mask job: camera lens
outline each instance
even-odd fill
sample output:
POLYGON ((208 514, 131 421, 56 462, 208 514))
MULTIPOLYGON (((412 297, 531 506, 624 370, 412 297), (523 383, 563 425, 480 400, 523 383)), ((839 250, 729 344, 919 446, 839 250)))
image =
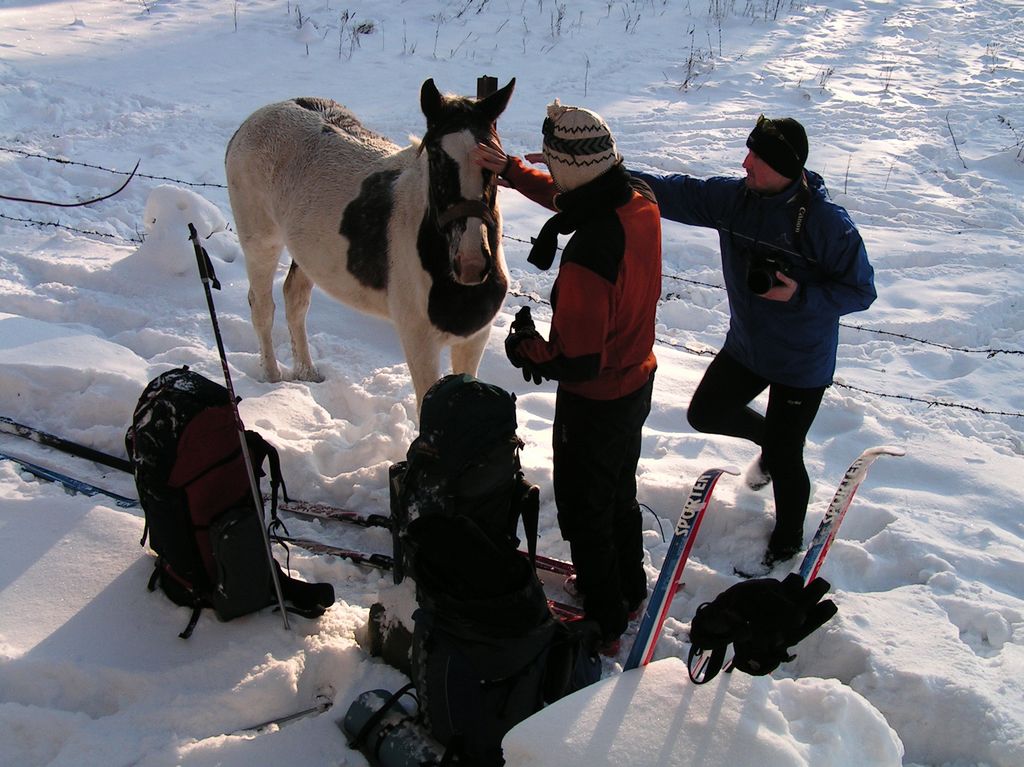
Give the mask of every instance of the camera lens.
POLYGON ((752 269, 748 271, 747 280, 747 287, 754 293, 760 295, 764 294, 776 284, 776 280, 772 272, 766 269, 752 269))

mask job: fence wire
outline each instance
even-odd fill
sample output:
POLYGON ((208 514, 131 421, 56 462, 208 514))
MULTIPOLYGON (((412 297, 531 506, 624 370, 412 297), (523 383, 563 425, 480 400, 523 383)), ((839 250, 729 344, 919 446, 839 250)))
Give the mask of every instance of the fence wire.
MULTIPOLYGON (((939 348, 946 351, 967 354, 980 354, 990 359, 999 355, 1024 355, 1024 350, 997 348, 970 348, 912 336, 908 334, 840 321, 840 327, 865 333, 896 338, 909 343, 939 348)), ((884 398, 908 401, 934 407, 953 408, 979 414, 1015 417, 1024 417, 1024 412, 998 411, 962 403, 936 400, 907 395, 876 391, 835 381, 834 386, 863 394, 884 398)), ((140 243, 144 238, 127 238, 112 234, 78 228, 58 222, 13 217, 0 213, 0 218, 28 225, 59 228, 78 234, 101 237, 128 243, 140 243)), ((94 164, 54 157, 19 149, 0 146, 1 151, 60 164, 84 167, 118 175, 129 175, 128 171, 121 171, 94 164)), ((706 347, 695 348, 670 337, 657 336, 656 343, 678 349, 699 356, 714 356, 718 351, 706 347)), ((225 189, 227 185, 216 183, 190 182, 185 180, 136 172, 136 177, 169 182, 191 187, 225 189)), ((663 279, 681 282, 704 288, 724 290, 724 286, 691 279, 675 274, 664 274, 663 279)), ((509 295, 550 306, 549 302, 532 295, 510 290, 509 295)), ((504 233, 503 239, 532 246, 532 241, 504 233)))

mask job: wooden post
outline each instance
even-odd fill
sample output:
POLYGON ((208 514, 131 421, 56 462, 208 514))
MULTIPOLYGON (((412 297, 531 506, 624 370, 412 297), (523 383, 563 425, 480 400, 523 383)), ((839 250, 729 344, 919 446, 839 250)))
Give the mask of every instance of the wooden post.
POLYGON ((498 81, 496 77, 488 76, 480 76, 477 80, 477 93, 476 98, 480 100, 496 92, 498 85, 498 81))

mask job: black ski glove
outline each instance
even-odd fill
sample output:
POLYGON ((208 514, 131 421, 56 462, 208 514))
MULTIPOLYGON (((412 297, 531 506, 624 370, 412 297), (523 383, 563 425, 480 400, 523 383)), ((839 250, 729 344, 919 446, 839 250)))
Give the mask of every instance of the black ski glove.
POLYGON ((507 357, 513 366, 522 370, 525 381, 529 382, 531 378, 535 384, 541 384, 542 376, 532 362, 518 352, 518 346, 527 339, 542 337, 536 329, 528 306, 524 306, 517 313, 510 327, 510 331, 505 341, 505 349, 507 357))
POLYGON ((795 658, 788 650, 837 614, 837 606, 830 600, 821 600, 831 585, 819 577, 804 586, 801 576, 793 572, 782 581, 772 578, 757 579, 738 583, 723 592, 712 602, 701 604, 691 623, 690 635, 691 645, 689 660, 691 678, 696 682, 708 682, 721 669, 727 644, 733 644, 735 655, 732 661, 732 667, 753 675, 767 675, 783 662, 795 658), (711 656, 699 675, 693 665, 694 659, 710 650, 711 656))

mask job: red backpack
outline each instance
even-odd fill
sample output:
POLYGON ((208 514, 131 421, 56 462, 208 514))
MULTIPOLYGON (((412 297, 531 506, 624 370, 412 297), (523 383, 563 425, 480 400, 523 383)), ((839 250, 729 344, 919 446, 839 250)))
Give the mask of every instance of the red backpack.
MULTIPOLYGON (((203 607, 212 607, 218 618, 224 621, 262 609, 276 600, 263 526, 263 509, 256 510, 228 389, 182 366, 162 374, 148 384, 138 402, 125 441, 147 525, 141 543, 148 541, 157 558, 148 589, 161 588, 174 603, 193 608, 190 622, 180 636, 190 637, 203 607)), ((274 561, 288 610, 307 617, 318 617, 335 601, 332 585, 307 583, 288 577, 274 561)), ((277 451, 255 431, 244 431, 257 481, 263 476, 262 465, 269 464, 271 489, 271 518, 276 519, 277 494, 284 489, 277 451)))

